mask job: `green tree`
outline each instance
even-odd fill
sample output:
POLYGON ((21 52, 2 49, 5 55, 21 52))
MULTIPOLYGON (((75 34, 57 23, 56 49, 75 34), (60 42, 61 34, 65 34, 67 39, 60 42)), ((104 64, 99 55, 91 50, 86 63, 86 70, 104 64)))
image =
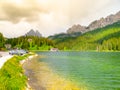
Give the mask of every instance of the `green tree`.
POLYGON ((5 38, 4 38, 2 33, 0 33, 0 49, 4 47, 5 42, 5 38))

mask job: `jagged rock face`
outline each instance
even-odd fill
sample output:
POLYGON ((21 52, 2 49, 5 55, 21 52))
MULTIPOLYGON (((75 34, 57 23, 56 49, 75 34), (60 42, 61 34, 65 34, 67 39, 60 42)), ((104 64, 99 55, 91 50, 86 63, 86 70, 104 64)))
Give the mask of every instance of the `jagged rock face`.
POLYGON ((99 19, 101 20, 97 20, 91 23, 88 27, 88 32, 90 30, 94 30, 94 29, 103 27, 107 25, 104 18, 99 19))
POLYGON ((94 21, 89 25, 87 27, 79 25, 75 25, 68 29, 67 32, 68 33, 81 32, 82 33, 92 30, 99 28, 101 28, 107 25, 112 24, 120 20, 120 11, 114 15, 110 15, 105 18, 101 18, 100 20, 96 20, 94 21))
POLYGON ((41 35, 43 34, 39 33, 38 29, 36 32, 36 36, 41 37, 43 36, 41 35))
POLYGON ((40 31, 36 31, 36 33, 32 28, 30 31, 26 33, 26 36, 35 36, 42 37, 42 35, 38 32, 40 31))
POLYGON ((71 34, 70 33, 80 32, 84 33, 82 32, 86 31, 86 27, 84 26, 79 25, 75 25, 73 26, 67 30, 67 33, 71 34))
POLYGON ((97 20, 93 22, 88 26, 89 28, 89 30, 94 30, 94 29, 103 27, 110 24, 114 24, 113 23, 118 21, 119 19, 120 21, 120 12, 119 12, 114 15, 110 15, 105 18, 101 18, 100 20, 97 20))

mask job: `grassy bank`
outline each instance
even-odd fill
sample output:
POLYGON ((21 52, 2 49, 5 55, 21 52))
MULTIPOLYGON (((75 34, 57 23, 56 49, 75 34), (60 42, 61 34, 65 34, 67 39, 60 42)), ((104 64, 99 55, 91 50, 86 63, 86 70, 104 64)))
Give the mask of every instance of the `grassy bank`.
POLYGON ((22 65, 20 63, 21 60, 26 59, 29 55, 28 53, 27 55, 21 56, 15 56, 7 61, 4 65, 0 70, 0 90, 25 90, 26 86, 26 82, 27 78, 24 74, 24 72, 22 68, 22 65))

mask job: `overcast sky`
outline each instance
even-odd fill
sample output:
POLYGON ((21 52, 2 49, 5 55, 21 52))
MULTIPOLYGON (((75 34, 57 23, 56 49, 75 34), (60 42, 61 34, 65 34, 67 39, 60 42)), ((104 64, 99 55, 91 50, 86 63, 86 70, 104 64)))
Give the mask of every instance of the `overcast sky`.
POLYGON ((7 37, 14 37, 22 35, 29 31, 30 29, 39 30, 42 35, 45 36, 52 35, 57 33, 64 32, 73 25, 76 24, 87 25, 94 20, 98 19, 102 17, 106 17, 108 15, 118 13, 116 12, 120 11, 120 0, 0 0, 0 32, 1 32, 7 37))

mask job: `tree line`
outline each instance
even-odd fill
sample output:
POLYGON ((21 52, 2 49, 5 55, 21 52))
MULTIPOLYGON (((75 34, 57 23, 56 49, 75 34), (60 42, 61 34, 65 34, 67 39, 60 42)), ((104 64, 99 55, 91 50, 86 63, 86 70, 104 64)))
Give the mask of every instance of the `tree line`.
POLYGON ((48 50, 53 47, 54 47, 54 44, 52 40, 49 40, 48 38, 33 36, 23 36, 16 38, 4 38, 1 32, 0 34, 0 49, 2 49, 9 48, 7 49, 12 48, 16 48, 20 49, 21 47, 21 49, 36 50, 48 50))

